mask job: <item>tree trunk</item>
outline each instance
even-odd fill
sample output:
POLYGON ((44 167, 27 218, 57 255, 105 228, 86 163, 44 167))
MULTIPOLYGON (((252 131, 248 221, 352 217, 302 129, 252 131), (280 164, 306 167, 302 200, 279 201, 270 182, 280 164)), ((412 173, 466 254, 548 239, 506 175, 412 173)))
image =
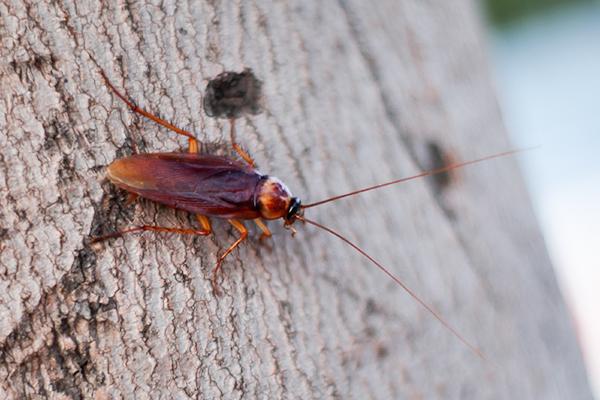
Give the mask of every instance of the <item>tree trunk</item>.
POLYGON ((213 220, 214 236, 198 238, 148 233, 131 235, 91 247, 89 236, 142 223, 186 227, 196 222, 187 214, 144 201, 126 206, 125 195, 104 180, 106 164, 131 152, 131 134, 144 152, 184 149, 185 140, 132 113, 107 89, 99 74, 99 67, 138 104, 209 141, 228 141, 226 122, 207 116, 201 105, 208 80, 223 72, 250 68, 263 83, 263 114, 238 119, 238 140, 255 156, 261 171, 280 177, 306 202, 417 172, 444 159, 467 160, 510 148, 493 95, 477 12, 471 1, 393 1, 197 2, 66 2, 1 0, 0 129, 0 398, 345 398, 368 399, 434 398, 583 399, 591 397, 571 321, 558 287, 514 157, 471 166, 436 180, 420 180, 307 210, 306 215, 338 230, 380 260, 483 351, 488 361, 480 360, 384 274, 340 240, 306 224, 293 239, 279 222, 270 224, 274 238, 261 243, 254 228, 249 241, 225 261, 221 297, 213 296, 209 276, 219 253, 236 235, 226 222, 213 220))

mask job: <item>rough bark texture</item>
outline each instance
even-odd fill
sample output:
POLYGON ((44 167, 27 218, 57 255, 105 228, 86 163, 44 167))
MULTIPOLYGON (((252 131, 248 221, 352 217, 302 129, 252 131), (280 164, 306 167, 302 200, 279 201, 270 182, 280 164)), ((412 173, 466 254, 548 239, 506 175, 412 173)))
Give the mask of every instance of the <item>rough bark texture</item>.
POLYGON ((126 207, 123 195, 103 181, 105 165, 131 151, 128 132, 136 133, 143 151, 174 150, 185 146, 185 141, 128 111, 105 87, 98 72, 98 65, 138 103, 208 140, 226 139, 226 125, 202 112, 202 96, 208 80, 221 72, 251 68, 264 83, 264 114, 240 119, 238 138, 255 156, 262 170, 281 177, 303 200, 314 200, 430 167, 435 147, 457 159, 469 159, 510 148, 491 87, 478 16, 472 1, 294 1, 118 2, 1 0, 0 24, 0 398, 338 398, 375 399, 429 398, 585 399, 591 397, 573 330, 514 158, 507 158, 457 171, 447 182, 422 180, 310 210, 310 216, 345 233, 382 261, 484 351, 489 361, 483 363, 384 275, 338 240, 307 226, 294 239, 278 224, 271 224, 276 236, 264 245, 253 239, 226 261, 222 298, 213 297, 208 279, 218 251, 234 239, 234 232, 223 222, 214 223, 215 237, 197 238, 152 234, 132 235, 91 249, 85 242, 91 234, 146 221, 171 227, 195 223, 188 215, 145 202, 126 207))

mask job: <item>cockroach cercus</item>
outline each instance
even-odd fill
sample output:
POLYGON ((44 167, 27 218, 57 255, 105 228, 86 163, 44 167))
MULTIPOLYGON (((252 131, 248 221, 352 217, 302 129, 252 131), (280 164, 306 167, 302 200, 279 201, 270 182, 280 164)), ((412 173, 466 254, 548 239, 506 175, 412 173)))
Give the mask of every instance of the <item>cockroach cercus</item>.
POLYGON ((441 317, 439 313, 426 303, 389 270, 358 246, 334 230, 304 216, 304 210, 361 193, 432 175, 443 173, 461 167, 512 154, 522 150, 512 150, 469 161, 455 163, 406 177, 364 188, 308 204, 303 204, 299 198, 294 196, 282 181, 277 178, 260 173, 255 167, 254 160, 235 141, 234 124, 231 120, 231 145, 240 157, 239 161, 229 157, 199 154, 197 138, 190 132, 183 130, 140 108, 114 87, 103 72, 101 73, 108 87, 133 111, 189 139, 188 153, 137 153, 134 146, 134 155, 113 161, 107 168, 107 177, 116 186, 128 192, 134 198, 139 196, 195 215, 201 229, 191 229, 144 225, 129 228, 92 239, 96 242, 130 233, 144 231, 166 232, 205 236, 211 233, 210 217, 226 219, 241 234, 218 258, 212 273, 213 289, 218 293, 216 278, 225 258, 247 238, 248 232, 242 221, 251 219, 262 232, 262 237, 270 237, 271 233, 263 220, 282 219, 285 227, 296 233, 292 225, 298 221, 312 225, 340 239, 370 261, 401 287, 455 336, 481 358, 484 358, 480 350, 469 342, 441 317))

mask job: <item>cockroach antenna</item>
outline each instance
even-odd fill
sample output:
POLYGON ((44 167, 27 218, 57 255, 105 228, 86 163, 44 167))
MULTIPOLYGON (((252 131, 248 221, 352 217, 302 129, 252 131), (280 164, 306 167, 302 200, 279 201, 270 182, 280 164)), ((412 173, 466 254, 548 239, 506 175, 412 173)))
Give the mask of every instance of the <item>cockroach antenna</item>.
POLYGON ((496 158, 507 156, 522 152, 531 150, 538 147, 532 147, 507 151, 476 159, 464 162, 454 163, 438 168, 422 172, 418 174, 363 188, 315 202, 300 206, 300 211, 294 216, 298 220, 304 222, 319 228, 340 239, 370 261, 382 271, 404 290, 433 316, 449 331, 479 357, 484 360, 486 359, 480 349, 468 341, 441 316, 441 314, 423 300, 403 282, 389 270, 358 246, 342 235, 334 230, 322 224, 304 217, 303 210, 339 200, 366 192, 402 183, 424 177, 444 173, 456 169, 496 158))
POLYGON ((367 187, 343 194, 334 196, 317 202, 307 204, 302 206, 302 209, 310 208, 356 195, 362 193, 385 187, 394 185, 420 178, 439 174, 470 165, 493 159, 507 156, 526 151, 529 151, 538 148, 540 146, 525 148, 511 150, 472 160, 463 162, 449 164, 443 167, 437 168, 419 173, 415 175, 398 179, 383 183, 367 187))
POLYGON ((297 219, 301 221, 317 227, 333 235, 340 239, 370 261, 382 271, 410 295, 415 300, 431 314, 448 330, 479 357, 484 360, 486 360, 481 350, 467 340, 447 322, 442 318, 439 312, 434 309, 424 301, 413 291, 395 275, 361 248, 339 233, 328 227, 327 227, 320 223, 308 219, 303 216, 298 216, 297 219))

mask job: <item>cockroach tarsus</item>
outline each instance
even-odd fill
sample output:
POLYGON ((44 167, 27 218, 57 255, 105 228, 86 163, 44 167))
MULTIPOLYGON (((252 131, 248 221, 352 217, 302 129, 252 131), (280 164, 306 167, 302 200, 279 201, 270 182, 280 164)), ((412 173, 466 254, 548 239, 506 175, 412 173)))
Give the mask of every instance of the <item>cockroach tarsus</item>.
POLYGON ((414 175, 371 186, 304 205, 298 197, 294 197, 284 183, 277 178, 260 173, 255 167, 255 163, 251 156, 236 143, 234 119, 230 119, 230 135, 231 145, 242 161, 223 156, 198 154, 198 140, 194 135, 142 109, 115 88, 104 73, 100 72, 106 84, 131 110, 188 139, 188 153, 150 153, 138 154, 133 146, 134 155, 116 160, 107 167, 107 177, 114 185, 130 193, 130 200, 140 197, 195 214, 201 229, 168 227, 145 225, 129 228, 95 238, 91 242, 96 242, 130 233, 145 231, 163 232, 206 236, 213 233, 209 217, 225 219, 239 232, 239 236, 218 258, 211 277, 213 290, 219 294, 216 278, 225 258, 247 238, 248 232, 242 220, 253 220, 262 233, 261 238, 270 237, 271 233, 263 220, 283 219, 284 226, 295 233, 293 225, 297 220, 312 225, 340 239, 366 258, 388 276, 440 322, 450 332, 477 355, 483 359, 481 351, 444 320, 439 313, 425 302, 396 276, 361 248, 334 230, 304 216, 306 209, 359 194, 423 177, 444 173, 457 168, 516 153, 523 150, 512 150, 469 161, 451 164, 414 175))

